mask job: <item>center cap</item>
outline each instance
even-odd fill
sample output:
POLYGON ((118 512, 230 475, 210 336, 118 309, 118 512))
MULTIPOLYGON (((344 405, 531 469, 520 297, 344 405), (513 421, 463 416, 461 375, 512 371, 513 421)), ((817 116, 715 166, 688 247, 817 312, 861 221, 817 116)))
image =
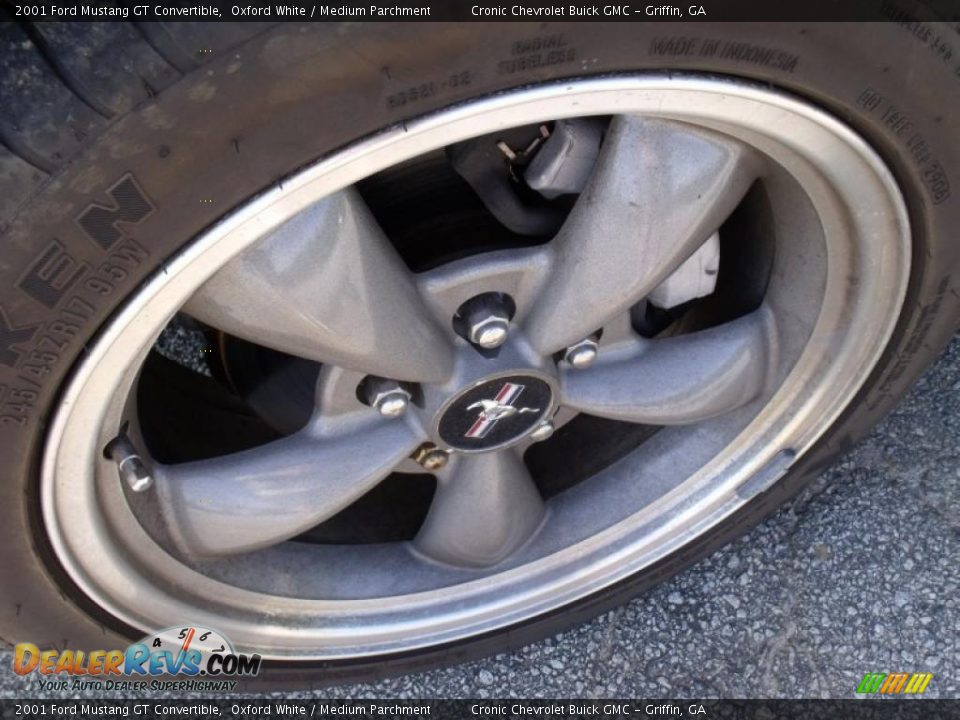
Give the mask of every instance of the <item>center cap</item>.
POLYGON ((438 427, 440 438, 452 448, 464 452, 480 452, 494 449, 514 443, 538 426, 552 408, 553 393, 550 385, 542 379, 531 375, 518 374, 499 377, 477 383, 453 399, 442 412, 438 427))

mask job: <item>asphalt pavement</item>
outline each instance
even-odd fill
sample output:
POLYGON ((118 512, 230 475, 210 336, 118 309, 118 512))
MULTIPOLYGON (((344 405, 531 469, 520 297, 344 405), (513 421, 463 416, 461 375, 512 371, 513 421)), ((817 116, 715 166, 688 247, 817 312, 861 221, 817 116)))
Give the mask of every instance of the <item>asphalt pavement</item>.
MULTIPOLYGON (((318 698, 531 697, 850 697, 865 672, 932 672, 926 697, 960 698, 960 339, 959 335, 893 414, 792 503, 744 537, 656 589, 618 609, 545 641, 477 662, 363 685, 329 688, 293 696, 318 698)), ((12 674, 10 652, 0 653, 0 697, 39 697, 34 680, 23 680, 12 674)))

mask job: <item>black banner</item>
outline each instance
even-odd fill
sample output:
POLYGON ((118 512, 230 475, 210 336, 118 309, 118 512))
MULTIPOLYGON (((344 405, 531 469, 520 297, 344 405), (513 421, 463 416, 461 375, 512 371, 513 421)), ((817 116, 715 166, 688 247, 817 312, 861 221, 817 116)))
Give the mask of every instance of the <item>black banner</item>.
POLYGON ((272 3, 261 0, 201 0, 197 2, 166 0, 139 3, 131 0, 0 0, 14 18, 33 21, 93 21, 116 20, 157 21, 356 22, 389 21, 433 22, 444 21, 530 22, 561 21, 602 22, 807 21, 886 21, 912 23, 936 20, 960 21, 960 2, 953 0, 661 0, 639 2, 613 2, 602 0, 322 0, 280 0, 272 3))
POLYGON ((298 700, 269 701, 241 699, 232 700, 44 700, 0 700, 0 714, 4 718, 93 718, 114 717, 137 718, 223 718, 227 720, 255 718, 438 718, 444 720, 466 718, 541 718, 578 720, 582 718, 678 718, 686 720, 744 719, 757 720, 833 720, 912 719, 947 720, 960 717, 960 700, 886 699, 844 700, 648 700, 626 699, 586 700, 298 700))

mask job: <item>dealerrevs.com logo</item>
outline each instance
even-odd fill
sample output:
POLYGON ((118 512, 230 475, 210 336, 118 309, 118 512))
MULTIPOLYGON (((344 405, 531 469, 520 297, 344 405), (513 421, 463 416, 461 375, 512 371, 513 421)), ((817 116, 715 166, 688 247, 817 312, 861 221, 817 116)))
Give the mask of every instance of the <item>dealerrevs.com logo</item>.
POLYGON ((260 670, 261 656, 236 652, 228 639, 216 631, 196 625, 169 628, 144 638, 122 650, 41 650, 35 643, 20 643, 15 646, 13 665, 14 672, 22 676, 36 674, 42 690, 83 690, 96 689, 119 690, 233 690, 238 682, 232 678, 256 676, 260 670), (160 677, 176 679, 166 680, 150 679, 160 677))

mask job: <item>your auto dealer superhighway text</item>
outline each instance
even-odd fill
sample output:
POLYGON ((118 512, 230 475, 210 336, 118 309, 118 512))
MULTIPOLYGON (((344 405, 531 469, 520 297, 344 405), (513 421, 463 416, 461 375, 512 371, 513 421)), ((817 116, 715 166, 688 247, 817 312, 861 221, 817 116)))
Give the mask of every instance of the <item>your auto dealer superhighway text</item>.
POLYGON ((648 16, 667 17, 706 16, 706 10, 700 5, 679 6, 669 5, 646 5, 642 6, 620 5, 558 5, 528 6, 518 4, 509 6, 503 5, 472 5, 471 14, 476 17, 627 17, 638 14, 648 16))

